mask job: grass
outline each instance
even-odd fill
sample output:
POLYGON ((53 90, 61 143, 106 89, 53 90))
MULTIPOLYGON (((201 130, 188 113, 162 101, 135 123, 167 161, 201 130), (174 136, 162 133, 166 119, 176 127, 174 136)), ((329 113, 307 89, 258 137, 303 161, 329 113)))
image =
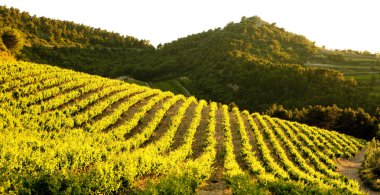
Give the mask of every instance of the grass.
POLYGON ((188 82, 188 79, 183 77, 167 80, 155 82, 146 82, 135 79, 131 77, 119 77, 120 80, 124 80, 125 82, 130 83, 136 84, 141 86, 145 86, 153 88, 162 90, 163 91, 170 91, 174 93, 175 94, 181 94, 187 96, 185 97, 190 97, 191 95, 187 89, 182 85, 180 81, 188 82))
POLYGON ((191 95, 183 85, 178 81, 174 79, 170 80, 149 83, 149 84, 150 87, 159 89, 163 91, 170 91, 174 93, 175 94, 182 94, 186 96, 191 96, 191 95))

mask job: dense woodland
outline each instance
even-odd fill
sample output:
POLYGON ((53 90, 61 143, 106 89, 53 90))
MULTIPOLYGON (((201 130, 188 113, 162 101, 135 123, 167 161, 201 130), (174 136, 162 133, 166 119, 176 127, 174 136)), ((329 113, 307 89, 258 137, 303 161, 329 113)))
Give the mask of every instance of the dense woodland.
MULTIPOLYGON (((48 64, 112 78, 125 75, 145 81, 157 81, 186 76, 191 80, 184 84, 190 93, 200 98, 227 103, 233 102, 241 108, 250 110, 263 112, 275 104, 282 105, 288 109, 302 108, 311 105, 331 106, 335 104, 340 108, 351 108, 355 110, 362 108, 371 115, 375 114, 379 99, 371 98, 366 87, 358 84, 354 78, 347 78, 340 72, 330 69, 303 66, 309 60, 317 59, 315 54, 321 50, 303 36, 288 32, 272 23, 267 23, 256 16, 248 18, 244 17, 237 23, 232 22, 223 27, 188 36, 155 48, 147 41, 70 22, 32 16, 17 9, 0 6, 0 25, 3 36, 7 31, 23 40, 23 48, 15 46, 12 52, 4 43, 0 44, 1 51, 8 51, 22 60, 48 64)), ((330 60, 339 60, 339 56, 331 55, 330 60)), ((298 119, 296 120, 308 123, 310 121, 298 119)))

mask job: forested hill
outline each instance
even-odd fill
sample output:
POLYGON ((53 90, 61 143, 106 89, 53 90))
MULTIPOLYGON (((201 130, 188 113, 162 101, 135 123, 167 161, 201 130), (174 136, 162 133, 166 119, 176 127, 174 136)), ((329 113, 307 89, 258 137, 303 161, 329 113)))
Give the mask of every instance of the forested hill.
POLYGON ((269 24, 256 16, 249 18, 243 17, 239 23, 230 23, 224 27, 192 35, 164 45, 157 49, 154 65, 154 76, 168 76, 164 73, 170 72, 172 76, 188 76, 192 81, 189 87, 191 93, 201 98, 212 99, 226 103, 235 102, 240 106, 252 110, 263 110, 273 103, 283 104, 288 107, 300 107, 311 104, 329 105, 336 104, 343 107, 350 106, 356 106, 365 101, 365 92, 358 87, 355 79, 347 79, 339 72, 332 70, 306 67, 302 65, 319 49, 313 43, 302 36, 287 32, 273 24, 269 24))
POLYGON ((317 51, 317 47, 310 41, 303 36, 288 32, 281 28, 277 27, 275 23, 270 24, 264 21, 257 16, 248 18, 243 17, 239 23, 235 23, 231 22, 223 28, 219 28, 196 34, 185 37, 164 45, 161 50, 161 53, 172 55, 174 54, 183 57, 181 54, 195 53, 195 47, 197 50, 197 55, 203 54, 233 52, 248 53, 254 56, 272 61, 272 62, 295 63, 304 63, 311 55, 317 51))
POLYGON ((130 36, 123 36, 117 33, 109 32, 108 31, 79 24, 73 22, 57 20, 44 17, 31 16, 28 12, 21 12, 20 10, 13 8, 8 8, 5 6, 0 6, 0 28, 8 27, 20 30, 27 37, 27 45, 34 45, 36 44, 44 46, 57 47, 71 47, 75 46, 80 47, 87 47, 89 46, 123 48, 139 47, 142 48, 150 46, 149 42, 145 40, 138 40, 137 38, 130 36))
POLYGON ((151 52, 155 48, 146 40, 140 40, 131 36, 125 36, 112 32, 79 24, 73 22, 57 20, 44 17, 31 16, 28 12, 22 12, 15 8, 8 8, 5 6, 0 6, 0 28, 3 32, 6 29, 17 30, 25 40, 25 45, 21 52, 17 54, 19 59, 36 62, 53 64, 58 66, 105 76, 113 76, 123 74, 123 70, 130 69, 131 65, 138 61, 138 56, 142 55, 147 52, 151 52))

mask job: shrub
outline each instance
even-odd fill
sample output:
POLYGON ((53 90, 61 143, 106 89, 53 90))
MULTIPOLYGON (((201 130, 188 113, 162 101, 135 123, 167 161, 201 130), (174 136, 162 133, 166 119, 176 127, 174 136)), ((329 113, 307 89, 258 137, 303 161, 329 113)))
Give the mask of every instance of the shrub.
POLYGON ((363 167, 361 171, 360 170, 360 175, 365 185, 366 185, 374 190, 379 191, 380 191, 380 141, 373 139, 369 144, 369 145, 365 154, 365 159, 363 163, 363 167))
POLYGON ((24 44, 24 39, 22 33, 17 30, 6 28, 8 29, 4 29, 1 33, 1 37, 3 45, 10 51, 13 53, 17 53, 23 48, 24 44))
POLYGON ((186 175, 182 176, 170 175, 165 178, 164 178, 157 183, 152 183, 148 184, 148 189, 145 191, 139 191, 135 193, 137 194, 194 194, 196 189, 197 185, 196 181, 192 178, 186 175))

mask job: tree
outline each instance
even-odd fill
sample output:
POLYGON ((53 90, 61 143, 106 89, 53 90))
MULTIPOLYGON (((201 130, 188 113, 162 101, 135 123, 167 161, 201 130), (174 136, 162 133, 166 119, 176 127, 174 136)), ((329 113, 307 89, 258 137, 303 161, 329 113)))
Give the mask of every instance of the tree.
POLYGON ((377 107, 377 108, 375 112, 374 116, 378 118, 377 119, 379 120, 380 123, 380 107, 377 107))
POLYGON ((265 113, 265 114, 273 117, 277 117, 283 119, 288 120, 292 119, 292 112, 286 109, 281 105, 273 104, 265 113))
POLYGON ((1 33, 1 38, 3 43, 7 49, 13 53, 17 53, 23 48, 24 44, 24 39, 22 35, 18 30, 12 29, 4 29, 1 33))
POLYGON ((376 84, 376 76, 374 75, 372 75, 371 79, 371 83, 374 84, 376 84))

